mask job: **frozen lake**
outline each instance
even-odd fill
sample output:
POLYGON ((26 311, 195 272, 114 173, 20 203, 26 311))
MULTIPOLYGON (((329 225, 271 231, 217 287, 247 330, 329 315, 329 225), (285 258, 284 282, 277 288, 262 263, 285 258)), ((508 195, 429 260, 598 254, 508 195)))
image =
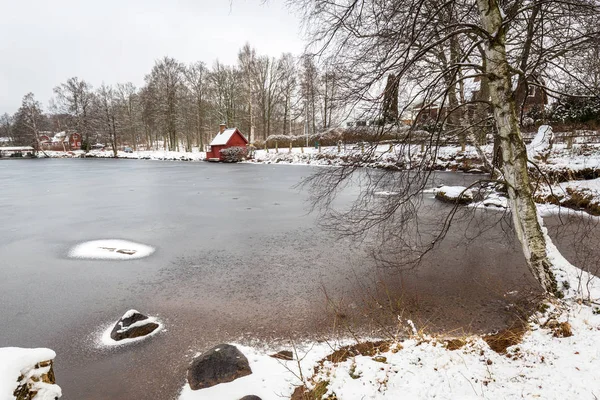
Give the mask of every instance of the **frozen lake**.
MULTIPOLYGON (((339 240, 317 227, 316 215, 307 213, 306 195, 292 187, 316 169, 311 167, 240 164, 236 165, 132 160, 27 160, 0 162, 0 296, 0 346, 48 347, 57 351, 56 368, 57 383, 63 388, 64 399, 174 399, 184 382, 187 365, 194 352, 222 342, 316 337, 331 332, 334 319, 327 306, 326 295, 347 307, 343 316, 367 332, 387 327, 395 318, 374 320, 360 289, 384 285, 391 295, 404 298, 406 310, 419 315, 420 323, 439 328, 479 331, 502 326, 511 318, 505 308, 515 300, 506 294, 516 287, 525 294, 531 282, 518 246, 497 227, 463 245, 470 228, 458 221, 445 244, 432 255, 417 273, 400 275, 395 271, 377 269, 360 244, 339 240), (131 307, 162 319, 166 331, 139 343, 111 349, 98 347, 99 329, 114 321, 131 307), (148 257, 127 261, 84 260, 67 258, 69 249, 85 240, 122 239, 152 246, 157 250, 148 257)), ((474 178, 458 174, 441 174, 442 179, 458 183, 474 178)))

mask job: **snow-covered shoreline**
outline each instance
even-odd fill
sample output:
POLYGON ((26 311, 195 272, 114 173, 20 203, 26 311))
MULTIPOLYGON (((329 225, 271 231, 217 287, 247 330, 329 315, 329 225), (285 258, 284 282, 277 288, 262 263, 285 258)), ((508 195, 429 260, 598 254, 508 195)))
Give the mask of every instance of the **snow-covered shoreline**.
POLYGON ((547 249, 564 298, 544 301, 522 328, 498 333, 509 343, 499 348, 494 344, 495 336, 460 336, 428 335, 426 327, 415 327, 412 321, 399 319, 398 331, 403 335, 395 338, 384 338, 384 345, 378 345, 378 351, 361 351, 358 344, 351 353, 343 350, 343 356, 333 357, 342 346, 347 346, 349 342, 317 343, 304 343, 298 361, 279 361, 268 358, 260 347, 240 347, 258 373, 210 388, 194 391, 185 384, 180 395, 180 400, 195 400, 219 398, 236 399, 246 394, 258 394, 262 400, 274 400, 288 397, 302 384, 316 398, 335 398, 341 400, 376 399, 465 399, 488 398, 595 399, 600 395, 600 384, 596 378, 600 367, 600 309, 597 305, 600 298, 600 285, 597 279, 572 265, 558 251, 543 228, 548 242, 547 249))
POLYGON ((117 151, 117 158, 112 151, 104 150, 92 150, 87 153, 81 150, 64 152, 58 151, 46 151, 38 153, 38 158, 103 158, 132 159, 149 160, 172 161, 204 161, 206 157, 204 152, 195 151, 191 152, 170 151, 162 150, 140 151, 131 152, 117 151))
MULTIPOLYGON (((433 170, 452 171, 481 171, 484 167, 474 146, 466 146, 464 152, 460 146, 442 146, 436 149, 435 158, 428 152, 423 152, 419 145, 382 144, 372 148, 365 146, 351 144, 344 146, 334 146, 318 148, 312 147, 301 147, 274 149, 258 149, 254 151, 254 157, 244 163, 310 165, 346 165, 351 163, 360 166, 375 168, 406 169, 424 166, 433 170)), ((541 155, 537 154, 537 166, 544 172, 550 174, 557 180, 562 177, 562 181, 575 180, 583 178, 587 179, 596 172, 596 177, 600 177, 600 144, 574 144, 571 148, 558 143, 541 155)), ((206 161, 206 153, 195 149, 191 152, 157 150, 126 152, 118 150, 116 158, 129 159, 186 161, 206 161)), ((38 153, 38 158, 115 158, 114 152, 106 150, 93 150, 87 153, 80 150, 67 152, 49 151, 38 153)), ((493 148, 491 144, 480 147, 488 158, 492 158, 493 148)))

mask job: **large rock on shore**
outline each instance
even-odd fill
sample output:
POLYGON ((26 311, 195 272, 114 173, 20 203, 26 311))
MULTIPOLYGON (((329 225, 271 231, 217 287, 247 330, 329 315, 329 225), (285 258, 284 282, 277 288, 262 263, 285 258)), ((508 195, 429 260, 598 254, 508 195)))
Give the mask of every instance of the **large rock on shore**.
POLYGON ((187 377, 188 382, 192 390, 197 390, 207 388, 222 383, 230 382, 244 376, 252 374, 247 358, 235 346, 227 344, 220 344, 205 352, 194 359, 188 370, 187 377))
POLYGON ((135 310, 128 310, 115 325, 110 335, 113 340, 118 341, 125 339, 131 339, 147 335, 151 333, 159 327, 159 325, 147 316, 135 310))
POLYGON ((56 384, 53 366, 53 360, 57 354, 54 351, 44 348, 33 349, 10 347, 0 348, 0 399, 32 400, 36 399, 41 400, 55 400, 60 398, 62 394, 61 388, 56 384))

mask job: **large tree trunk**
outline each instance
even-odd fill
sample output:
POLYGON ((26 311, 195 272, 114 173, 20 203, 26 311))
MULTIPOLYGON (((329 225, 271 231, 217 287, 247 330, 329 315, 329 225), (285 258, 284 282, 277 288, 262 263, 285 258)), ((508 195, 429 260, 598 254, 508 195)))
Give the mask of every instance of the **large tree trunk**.
POLYGON ((506 30, 502 25, 503 19, 497 0, 478 0, 478 5, 484 27, 492 36, 487 45, 486 52, 487 70, 490 86, 490 97, 499 136, 503 162, 502 170, 508 187, 509 203, 517 236, 520 241, 529 269, 548 293, 557 293, 557 286, 555 278, 550 268, 550 263, 547 256, 545 239, 538 220, 537 211, 533 198, 528 175, 526 148, 520 131, 511 79, 511 75, 506 55, 506 30))

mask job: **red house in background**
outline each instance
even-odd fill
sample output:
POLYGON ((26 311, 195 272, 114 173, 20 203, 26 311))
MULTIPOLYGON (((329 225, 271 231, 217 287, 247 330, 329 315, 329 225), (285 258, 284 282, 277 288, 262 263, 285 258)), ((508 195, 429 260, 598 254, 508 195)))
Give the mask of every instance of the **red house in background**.
POLYGON ((223 158, 220 152, 223 149, 233 147, 241 147, 245 148, 248 143, 248 141, 237 128, 231 128, 227 129, 225 124, 220 124, 220 130, 216 137, 212 140, 206 153, 206 159, 209 161, 222 161, 223 158))
POLYGON ((53 134, 50 132, 45 133, 39 136, 40 144, 43 150, 65 151, 80 150, 82 143, 82 138, 81 134, 77 133, 73 133, 69 134, 63 131, 53 134))

